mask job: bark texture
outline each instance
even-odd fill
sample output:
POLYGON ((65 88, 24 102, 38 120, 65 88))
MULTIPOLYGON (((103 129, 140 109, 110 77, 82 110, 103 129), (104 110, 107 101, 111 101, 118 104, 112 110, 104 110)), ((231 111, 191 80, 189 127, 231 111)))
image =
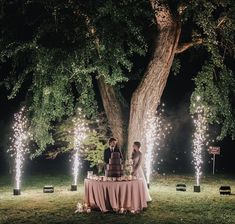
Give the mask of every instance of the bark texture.
POLYGON ((157 0, 150 0, 155 16, 158 33, 155 39, 155 46, 152 57, 148 65, 142 80, 132 96, 129 115, 129 122, 126 122, 128 118, 124 116, 122 105, 117 97, 113 87, 107 84, 101 76, 98 81, 100 91, 105 111, 114 137, 118 138, 119 142, 121 146, 128 144, 128 153, 130 157, 132 150, 132 145, 134 141, 140 141, 142 145, 142 150, 144 153, 146 149, 145 130, 145 123, 148 116, 154 116, 167 81, 170 70, 178 44, 181 28, 180 24, 169 8, 164 2, 157 0), (127 126, 128 125, 128 137, 127 135, 127 126), (127 143, 127 136, 129 141, 127 143))
POLYGON ((176 18, 172 14, 170 10, 167 5, 158 3, 160 1, 151 1, 152 7, 155 13, 156 23, 158 30, 158 34, 155 39, 155 47, 152 58, 149 63, 143 78, 141 82, 133 94, 131 101, 130 110, 130 115, 128 133, 128 154, 130 155, 132 149, 132 145, 134 141, 140 141, 142 144, 142 150, 144 153, 146 149, 145 130, 145 124, 147 116, 154 116, 167 81, 168 76, 171 68, 175 53, 177 47, 181 29, 180 25, 176 18))
MULTIPOLYGON (((114 137, 118 139, 118 144, 121 150, 123 146, 127 144, 127 118, 125 115, 125 108, 124 106, 118 98, 114 87, 105 82, 104 77, 100 76, 97 81, 98 81, 98 85, 104 108, 113 136, 114 137)), ((95 44, 98 56, 101 60, 99 39, 95 36, 96 30, 94 26, 90 23, 90 18, 86 15, 84 15, 86 19, 86 23, 88 30, 89 31, 91 35, 95 37, 95 44)))
POLYGON ((119 147, 122 148, 127 142, 127 120, 125 115, 124 114, 124 108, 122 104, 118 98, 116 93, 114 87, 106 83, 105 82, 103 77, 98 78, 98 85, 106 115, 113 135, 113 137, 117 138, 119 147))

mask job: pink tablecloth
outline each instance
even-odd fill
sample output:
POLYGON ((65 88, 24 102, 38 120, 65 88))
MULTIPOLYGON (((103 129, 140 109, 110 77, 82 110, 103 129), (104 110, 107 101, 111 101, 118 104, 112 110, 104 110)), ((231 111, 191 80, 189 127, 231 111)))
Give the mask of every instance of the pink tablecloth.
POLYGON ((84 183, 85 185, 85 202, 92 208, 99 208, 102 212, 113 211, 111 210, 118 211, 124 209, 130 211, 140 211, 147 207, 146 196, 145 197, 144 186, 142 180, 122 181, 109 182, 107 181, 98 181, 85 179, 84 183))

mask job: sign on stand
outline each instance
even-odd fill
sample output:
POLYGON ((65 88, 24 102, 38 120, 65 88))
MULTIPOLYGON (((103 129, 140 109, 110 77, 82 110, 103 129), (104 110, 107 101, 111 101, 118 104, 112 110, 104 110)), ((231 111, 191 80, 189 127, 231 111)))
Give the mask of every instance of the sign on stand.
POLYGON ((209 154, 212 154, 213 156, 213 176, 215 172, 215 157, 216 155, 220 155, 220 147, 210 146, 208 150, 209 154))

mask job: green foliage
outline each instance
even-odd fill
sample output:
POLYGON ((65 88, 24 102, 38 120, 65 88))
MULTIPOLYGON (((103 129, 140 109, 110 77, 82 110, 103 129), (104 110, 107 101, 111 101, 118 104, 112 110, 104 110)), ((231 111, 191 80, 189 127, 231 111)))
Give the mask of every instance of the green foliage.
MULTIPOLYGON (((208 108, 208 122, 211 124, 220 124, 221 130, 218 136, 219 141, 229 134, 233 139, 235 136, 235 109, 233 100, 235 96, 235 78, 232 69, 232 64, 229 60, 234 60, 235 50, 234 38, 235 26, 234 14, 235 6, 234 1, 216 1, 212 2, 206 1, 194 1, 188 13, 191 14, 191 17, 196 24, 193 34, 195 38, 199 37, 203 38, 204 48, 207 53, 208 60, 205 61, 200 72, 199 72, 195 78, 195 86, 196 86, 191 98, 192 105, 196 102, 196 96, 200 96, 204 105, 208 108)), ((192 106, 191 107, 191 113, 194 113, 192 106)))
MULTIPOLYGON (((21 91, 27 88, 26 100, 30 109, 31 127, 37 147, 35 155, 42 153, 48 145, 55 144, 55 132, 54 127, 74 114, 77 106, 81 107, 88 118, 94 120, 98 116, 94 82, 102 76, 108 84, 117 86, 116 90, 119 98, 125 101, 120 94, 120 86, 130 79, 138 79, 143 77, 132 73, 144 70, 147 63, 138 64, 134 59, 148 60, 153 45, 152 40, 157 31, 152 9, 148 1, 137 0, 73 1, 19 1, 14 1, 1 1, 0 21, 1 25, 0 42, 0 67, 1 75, 0 86, 4 84, 9 92, 8 98, 12 99, 21 91)), ((234 135, 234 109, 231 105, 231 100, 234 95, 234 79, 231 72, 235 53, 234 37, 235 25, 234 18, 235 4, 233 0, 219 1, 208 1, 202 0, 190 1, 158 1, 162 4, 168 2, 174 15, 177 15, 177 8, 182 5, 183 11, 179 19, 182 23, 182 33, 181 42, 187 42, 199 38, 203 39, 203 47, 198 47, 203 57, 207 59, 198 75, 195 79, 196 88, 192 98, 192 104, 196 94, 202 95, 206 105, 210 108, 211 114, 208 119, 211 124, 217 121, 221 124, 221 138, 228 134, 234 135), (216 73, 216 78, 211 77, 216 73)), ((173 64, 172 70, 175 75, 180 72, 180 59, 176 58, 173 64)))
POLYGON ((54 124, 72 115, 76 106, 82 107, 87 117, 92 118, 97 117, 97 106, 94 89, 94 79, 103 76, 106 82, 112 85, 127 81, 126 71, 130 72, 133 65, 132 56, 136 54, 143 55, 147 52, 147 45, 144 34, 144 25, 150 23, 149 3, 140 1, 87 1, 86 3, 70 1, 63 1, 57 2, 32 0, 34 1, 24 1, 2 2, 0 21, 2 25, 0 40, 0 60, 5 74, 0 81, 10 90, 9 99, 14 98, 23 86, 27 84, 29 90, 27 99, 30 110, 32 128, 38 148, 35 155, 41 153, 49 144, 54 144, 53 129, 54 124))
POLYGON ((102 163, 103 165, 103 159, 104 151, 107 146, 104 140, 104 136, 101 135, 95 131, 94 131, 92 132, 91 132, 86 140, 85 142, 84 140, 84 149, 82 154, 84 159, 90 162, 90 166, 92 167, 101 165, 102 163))
MULTIPOLYGON (((211 125, 215 123, 221 125, 221 131, 218 137, 219 140, 223 139, 226 135, 230 135, 233 139, 235 136, 235 124, 234 120, 235 114, 234 108, 232 106, 232 101, 233 97, 230 96, 235 96, 235 80, 232 72, 224 67, 220 69, 219 68, 215 69, 215 67, 211 61, 209 61, 203 66, 202 70, 195 79, 196 88, 194 92, 191 97, 192 105, 196 103, 197 96, 200 96, 202 104, 207 108, 207 115, 208 121, 211 125)), ((193 105, 191 106, 191 113, 195 113, 193 105)))
MULTIPOLYGON (((107 126, 107 121, 102 113, 96 116, 100 119, 95 120, 87 119, 84 116, 85 122, 89 128, 86 138, 82 144, 82 148, 80 150, 80 157, 90 162, 90 167, 98 166, 103 164, 103 155, 106 144, 107 139, 106 139, 108 127, 107 126)), ((80 114, 76 113, 75 115, 70 117, 67 119, 62 121, 60 124, 56 125, 53 135, 53 138, 55 141, 53 149, 48 149, 45 153, 49 159, 53 159, 57 156, 62 153, 68 153, 72 151, 74 147, 74 129, 73 131, 74 125, 73 120, 80 114)))
POLYGON ((173 61, 172 68, 171 66, 171 71, 172 71, 174 75, 178 75, 180 73, 181 63, 180 65, 180 60, 179 59, 175 57, 173 61))

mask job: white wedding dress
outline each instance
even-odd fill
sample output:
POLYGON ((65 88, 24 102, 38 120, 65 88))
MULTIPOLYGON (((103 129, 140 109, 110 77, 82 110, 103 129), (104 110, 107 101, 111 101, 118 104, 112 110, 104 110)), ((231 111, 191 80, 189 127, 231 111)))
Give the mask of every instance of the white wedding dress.
POLYGON ((142 165, 142 153, 139 151, 135 151, 132 153, 133 167, 133 171, 137 177, 138 179, 142 179, 142 180, 144 184, 144 189, 147 201, 148 202, 152 201, 152 199, 149 193, 149 191, 146 180, 143 169, 141 165, 142 165))

